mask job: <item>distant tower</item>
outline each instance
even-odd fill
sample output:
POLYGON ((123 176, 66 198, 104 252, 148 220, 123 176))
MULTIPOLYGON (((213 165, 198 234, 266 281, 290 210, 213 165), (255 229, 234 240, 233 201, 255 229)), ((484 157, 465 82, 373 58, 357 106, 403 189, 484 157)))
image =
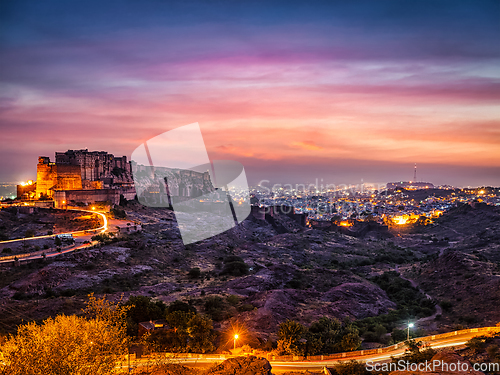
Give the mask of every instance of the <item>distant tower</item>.
POLYGON ((413 182, 417 182, 417 166, 415 162, 414 171, 414 177, 413 182))

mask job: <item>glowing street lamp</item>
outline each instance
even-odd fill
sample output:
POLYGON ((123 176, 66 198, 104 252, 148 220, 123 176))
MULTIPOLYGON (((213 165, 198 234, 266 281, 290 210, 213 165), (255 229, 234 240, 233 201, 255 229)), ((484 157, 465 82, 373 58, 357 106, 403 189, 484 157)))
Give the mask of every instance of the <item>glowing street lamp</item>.
POLYGON ((414 324, 413 323, 409 323, 408 321, 407 332, 407 341, 409 341, 410 335, 409 337, 410 328, 413 328, 414 326, 414 324))
POLYGON ((233 350, 235 350, 236 346, 236 341, 239 337, 238 333, 237 335, 236 333, 234 336, 234 343, 233 350))

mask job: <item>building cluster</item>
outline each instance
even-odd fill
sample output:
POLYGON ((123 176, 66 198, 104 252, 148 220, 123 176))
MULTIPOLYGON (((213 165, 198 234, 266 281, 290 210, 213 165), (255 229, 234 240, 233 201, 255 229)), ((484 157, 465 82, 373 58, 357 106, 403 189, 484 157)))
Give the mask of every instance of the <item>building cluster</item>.
POLYGON ((400 187, 382 190, 369 190, 355 191, 351 189, 328 191, 283 189, 281 188, 271 191, 257 187, 252 190, 252 204, 262 207, 287 206, 292 207, 295 214, 307 213, 308 221, 318 224, 322 222, 335 222, 339 225, 348 226, 353 220, 362 221, 373 221, 387 225, 399 225, 420 222, 424 225, 460 203, 473 204, 480 202, 500 206, 500 189, 461 189, 449 187, 419 192, 412 188, 405 189, 400 187))

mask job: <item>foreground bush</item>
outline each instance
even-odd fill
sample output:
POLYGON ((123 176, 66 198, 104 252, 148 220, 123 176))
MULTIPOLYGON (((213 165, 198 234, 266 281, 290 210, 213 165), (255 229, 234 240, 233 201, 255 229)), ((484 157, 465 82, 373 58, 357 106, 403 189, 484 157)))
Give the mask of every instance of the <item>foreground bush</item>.
POLYGON ((124 338, 120 331, 111 327, 103 320, 93 319, 89 320, 81 317, 60 315, 54 319, 50 318, 44 321, 42 325, 31 323, 20 327, 16 336, 10 337, 1 349, 7 366, 0 373, 14 375, 54 375, 113 374, 118 355, 125 353, 124 338))
POLYGON ((41 325, 30 323, 20 326, 16 336, 10 336, 0 348, 0 359, 3 355, 3 361, 6 365, 0 367, 0 374, 5 375, 99 375, 112 374, 116 373, 115 367, 119 356, 125 354, 127 345, 125 332, 124 317, 125 310, 102 299, 97 299, 91 296, 86 311, 86 317, 61 315, 44 321, 41 325))

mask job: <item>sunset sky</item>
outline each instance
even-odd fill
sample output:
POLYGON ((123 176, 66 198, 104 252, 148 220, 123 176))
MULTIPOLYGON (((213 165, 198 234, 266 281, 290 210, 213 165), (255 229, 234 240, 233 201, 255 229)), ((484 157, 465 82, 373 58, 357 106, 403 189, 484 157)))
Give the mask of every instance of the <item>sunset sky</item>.
POLYGON ((265 178, 274 182, 304 183, 318 178, 333 184, 412 180, 414 163, 418 164, 420 180, 460 186, 500 185, 500 1, 489 1, 267 1, 239 0, 219 1, 16 1, 2 1, 0 8, 0 181, 18 181, 36 177, 37 156, 54 156, 55 152, 70 149, 102 150, 129 157, 138 144, 168 130, 198 121, 210 158, 236 160, 244 165, 251 185, 265 178))

